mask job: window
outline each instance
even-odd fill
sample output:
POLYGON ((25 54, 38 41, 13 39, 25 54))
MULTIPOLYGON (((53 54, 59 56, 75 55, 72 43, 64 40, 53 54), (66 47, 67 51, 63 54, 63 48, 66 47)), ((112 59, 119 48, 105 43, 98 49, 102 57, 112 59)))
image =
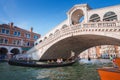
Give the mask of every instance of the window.
POLYGON ((8 42, 8 40, 4 38, 0 38, 0 43, 5 44, 9 43, 8 42))
POLYGON ((2 28, 1 33, 5 34, 9 34, 11 32, 7 29, 3 29, 2 28))
POLYGON ((14 36, 17 36, 17 32, 14 32, 14 36))
POLYGON ((3 43, 4 41, 4 39, 2 38, 0 38, 0 43, 3 43))
POLYGON ((19 31, 15 31, 14 34, 14 36, 20 36, 20 32, 19 31))
POLYGON ((110 11, 106 13, 103 18, 104 21, 110 21, 117 20, 117 16, 116 13, 115 13, 111 11, 110 11))
POLYGON ((17 45, 20 45, 20 41, 18 39, 17 41, 17 45))
POLYGON ((11 32, 8 30, 6 30, 6 34, 9 34, 11 32))
POLYGON ((16 44, 16 40, 13 40, 13 44, 15 45, 16 44))
POLYGON ((26 38, 30 38, 30 34, 26 34, 26 38))
POLYGON ((20 32, 18 32, 18 36, 20 36, 20 32))
POLYGON ((100 18, 98 14, 93 14, 90 18, 90 20, 88 21, 92 22, 96 22, 100 21, 100 18))
POLYGON ((13 44, 16 45, 21 45, 21 41, 19 40, 13 40, 13 44))
POLYGON ((6 40, 5 38, 4 43, 7 44, 8 42, 7 38, 6 40))
POLYGON ((39 38, 38 37, 37 35, 34 35, 34 38, 35 40, 39 38))
POLYGON ((2 33, 5 33, 5 29, 2 29, 2 33))
POLYGON ((30 46, 30 43, 28 42, 27 41, 26 46, 30 46))

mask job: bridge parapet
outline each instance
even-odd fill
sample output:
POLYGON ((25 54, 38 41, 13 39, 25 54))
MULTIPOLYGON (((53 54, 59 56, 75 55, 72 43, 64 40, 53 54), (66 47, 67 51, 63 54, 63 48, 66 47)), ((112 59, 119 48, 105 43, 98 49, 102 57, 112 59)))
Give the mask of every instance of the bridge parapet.
POLYGON ((53 44, 58 41, 66 37, 69 37, 75 35, 79 33, 79 34, 84 33, 85 33, 89 32, 87 33, 92 32, 114 32, 118 31, 116 32, 120 31, 120 21, 106 21, 102 22, 95 22, 83 23, 69 26, 63 29, 60 29, 58 33, 57 34, 53 34, 52 36, 47 38, 37 45, 32 48, 32 49, 27 52, 28 53, 34 52, 37 48, 37 50, 47 46, 47 45, 52 44, 53 44))

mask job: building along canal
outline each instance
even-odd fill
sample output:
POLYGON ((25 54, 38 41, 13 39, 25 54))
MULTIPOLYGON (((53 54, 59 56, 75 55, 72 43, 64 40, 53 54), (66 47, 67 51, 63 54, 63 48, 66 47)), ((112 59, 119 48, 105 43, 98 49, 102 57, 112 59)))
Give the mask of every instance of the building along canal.
POLYGON ((108 66, 106 67, 111 66, 112 66, 112 65, 109 60, 103 60, 99 59, 101 60, 93 60, 89 61, 85 60, 81 60, 80 62, 76 63, 72 66, 63 67, 51 68, 38 68, 24 67, 16 66, 12 66, 5 62, 6 63, 0 63, 0 80, 9 80, 7 79, 12 80, 100 80, 99 76, 96 69, 105 66, 103 67, 108 66))

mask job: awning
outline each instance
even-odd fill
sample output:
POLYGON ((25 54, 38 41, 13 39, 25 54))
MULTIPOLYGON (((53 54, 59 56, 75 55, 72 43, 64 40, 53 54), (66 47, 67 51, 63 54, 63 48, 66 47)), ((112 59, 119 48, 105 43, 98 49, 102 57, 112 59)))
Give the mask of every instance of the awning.
POLYGON ((22 47, 22 48, 23 51, 27 51, 32 48, 30 47, 22 47))

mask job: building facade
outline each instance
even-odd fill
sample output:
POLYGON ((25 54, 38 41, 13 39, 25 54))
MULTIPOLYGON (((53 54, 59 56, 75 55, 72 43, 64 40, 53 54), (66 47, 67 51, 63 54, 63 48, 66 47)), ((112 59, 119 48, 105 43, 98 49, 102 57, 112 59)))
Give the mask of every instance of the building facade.
POLYGON ((25 53, 25 51, 26 51, 32 47, 34 46, 34 41, 39 38, 40 38, 40 34, 35 33, 33 32, 33 28, 30 29, 30 31, 22 29, 16 26, 15 27, 13 23, 8 23, 10 24, 1 24, 0 27, 0 59, 6 59, 11 58, 11 56, 21 53, 25 53))
POLYGON ((111 45, 102 45, 100 46, 93 47, 89 49, 88 49, 81 53, 80 54, 80 58, 88 58, 89 55, 91 58, 101 58, 108 59, 110 55, 111 56, 114 58, 116 57, 120 57, 120 47, 119 46, 111 45))

